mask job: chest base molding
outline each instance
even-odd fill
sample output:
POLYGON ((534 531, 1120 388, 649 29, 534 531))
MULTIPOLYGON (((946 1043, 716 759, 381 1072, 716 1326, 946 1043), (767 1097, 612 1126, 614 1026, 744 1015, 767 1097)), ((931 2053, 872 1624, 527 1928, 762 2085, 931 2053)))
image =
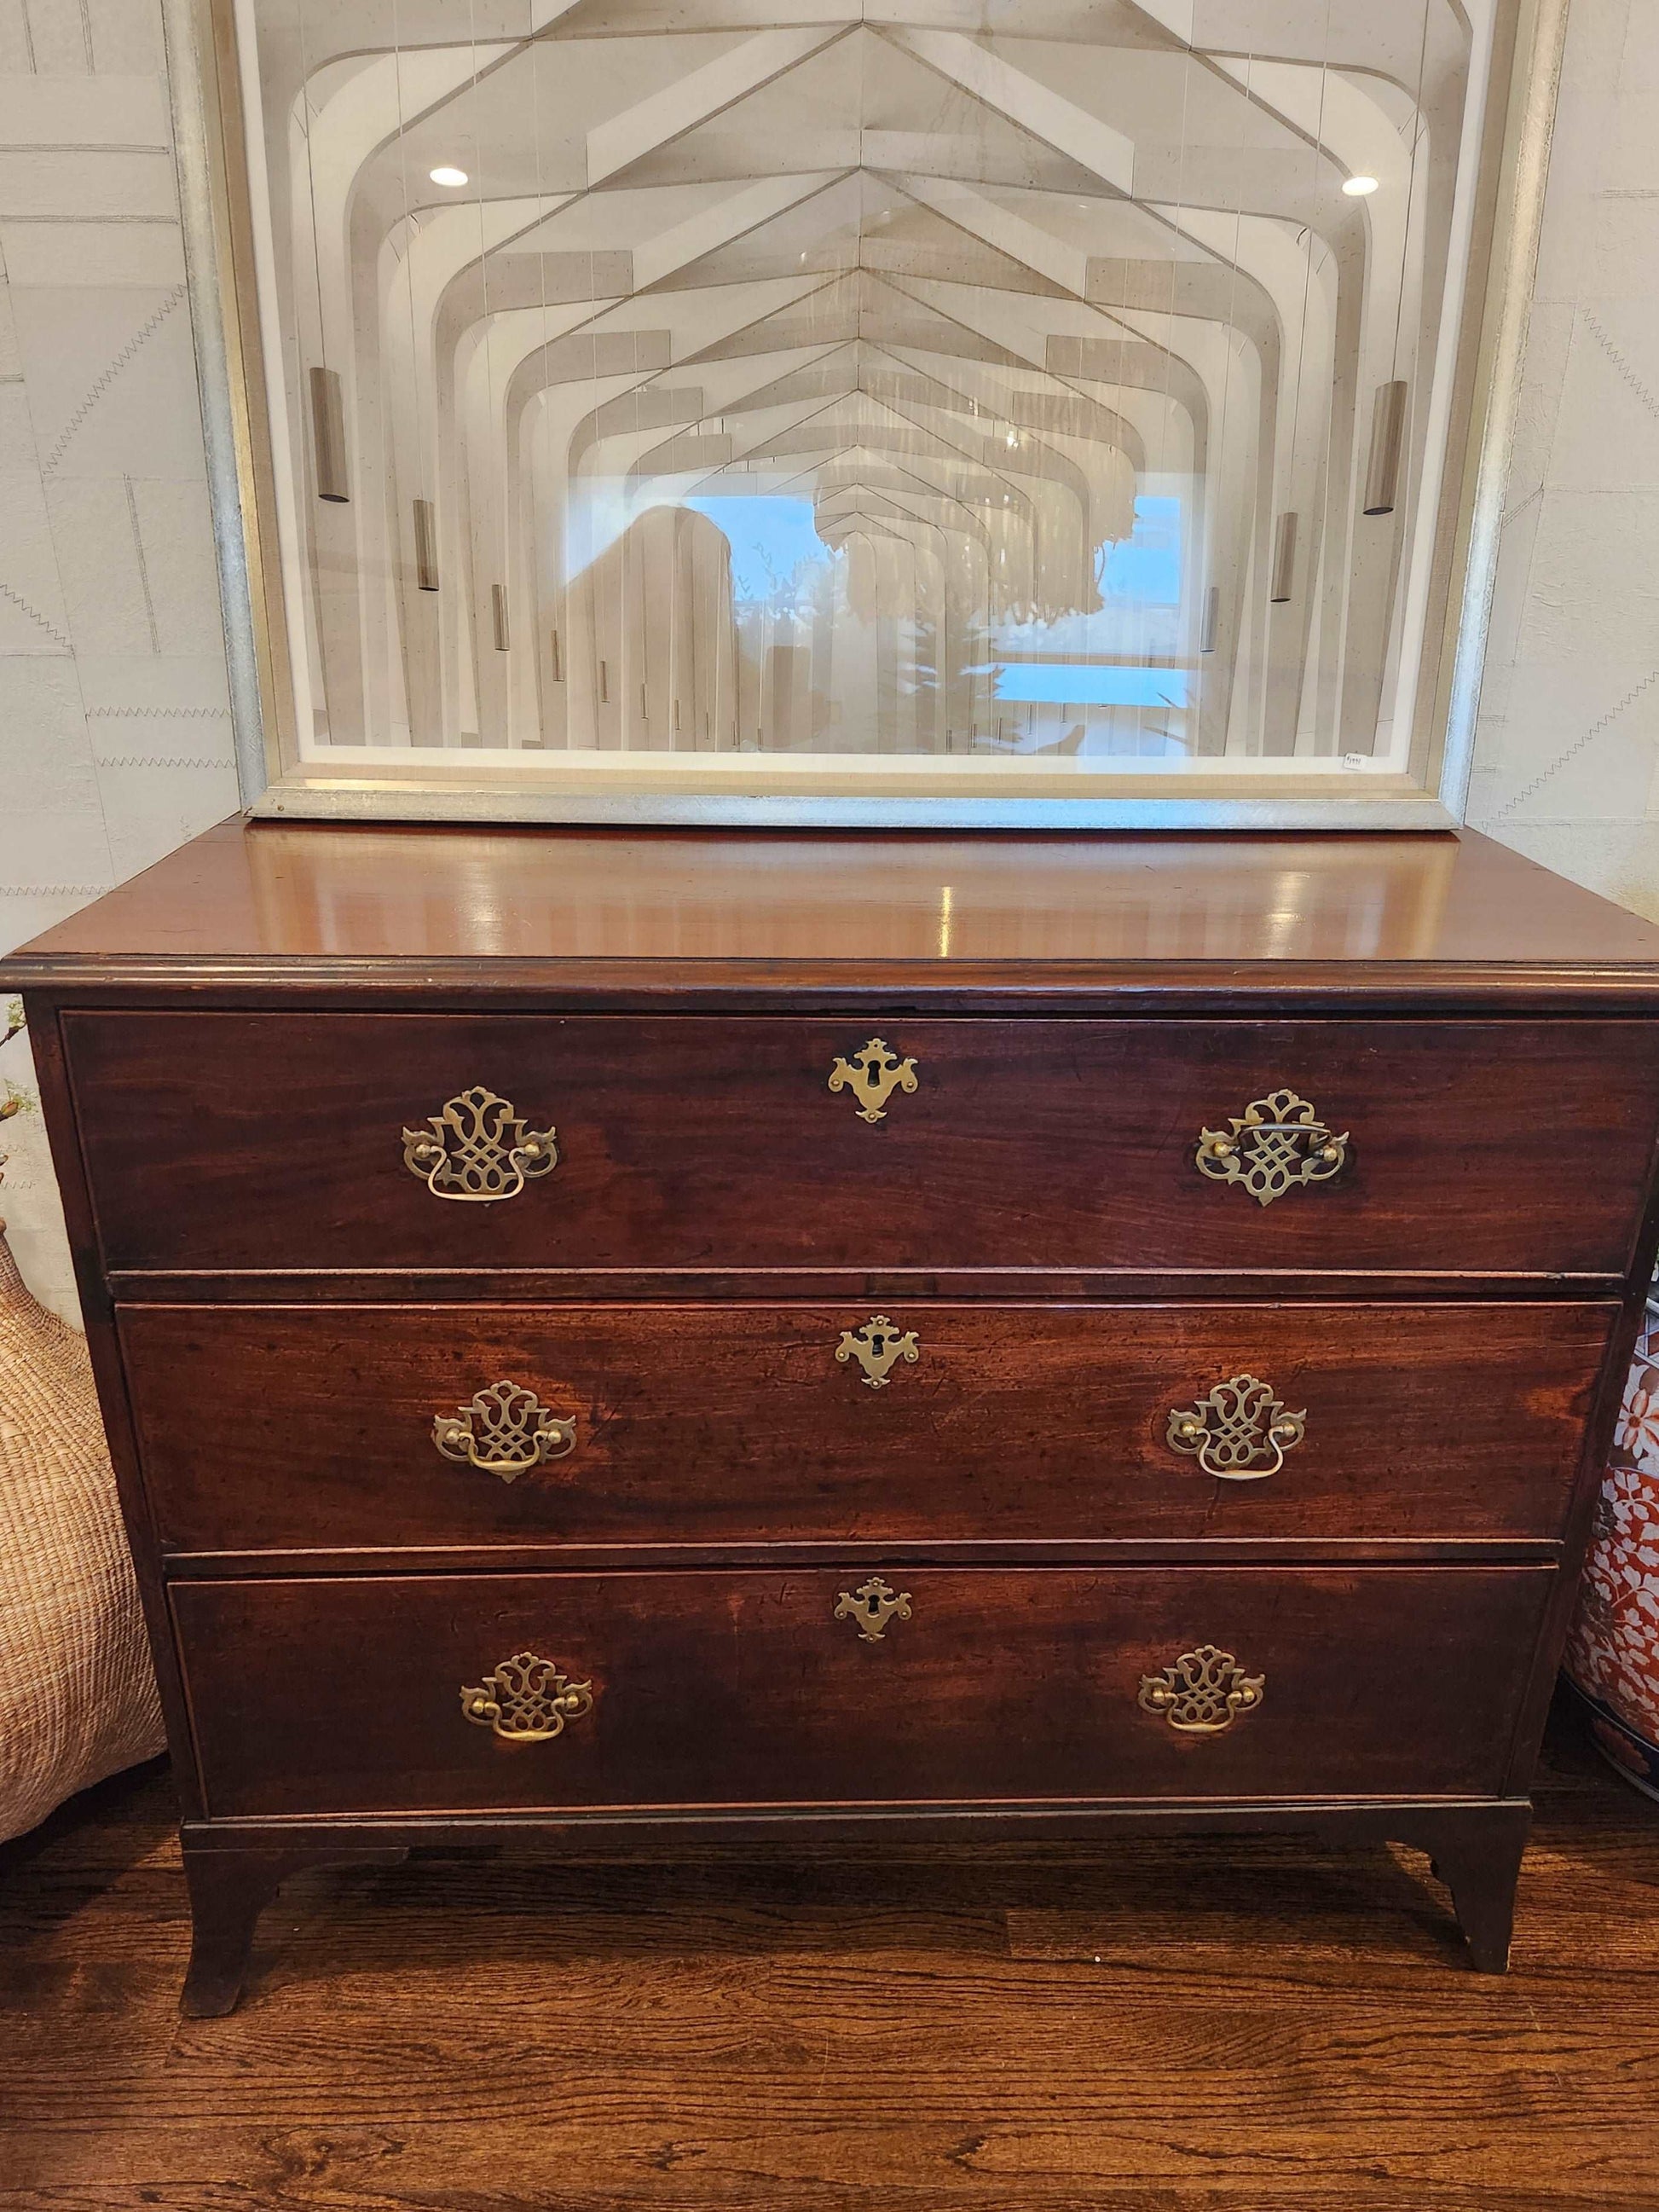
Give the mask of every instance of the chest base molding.
MULTIPOLYGON (((809 1844, 884 1846, 946 1842, 1017 1848, 1141 1835, 1307 1835, 1324 1846, 1356 1849, 1395 1844, 1428 1854, 1431 1875, 1448 1889, 1475 1972, 1501 1975, 1508 1968, 1516 1880, 1532 1821, 1529 1799, 1486 1800, 1247 1802, 1223 1804, 1084 1802, 915 1808, 852 1807, 795 1811, 702 1808, 694 1814, 589 1813, 387 1820, 301 1818, 183 1823, 180 1840, 192 1911, 193 1948, 180 2005, 186 2018, 225 2016, 241 1997, 258 1921, 284 1881, 301 1873, 337 1866, 396 1868, 411 1858, 461 1854, 560 1859, 660 1847, 809 1844)), ((1012 1896, 1021 1881, 1017 1857, 1003 1856, 986 1872, 1012 1896)))

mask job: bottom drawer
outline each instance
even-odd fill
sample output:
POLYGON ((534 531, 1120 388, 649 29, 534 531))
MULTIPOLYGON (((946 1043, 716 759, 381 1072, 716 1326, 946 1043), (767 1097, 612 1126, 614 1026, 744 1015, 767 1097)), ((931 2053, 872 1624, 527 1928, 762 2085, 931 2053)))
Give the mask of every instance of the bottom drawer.
POLYGON ((1492 1795, 1501 1791, 1514 1724, 1553 1571, 1547 1568, 1190 1569, 893 1571, 888 1598, 865 1570, 347 1577, 175 1583, 172 1597, 210 1815, 1284 1796, 1492 1795), (525 1653, 548 1667, 508 1666, 525 1653))

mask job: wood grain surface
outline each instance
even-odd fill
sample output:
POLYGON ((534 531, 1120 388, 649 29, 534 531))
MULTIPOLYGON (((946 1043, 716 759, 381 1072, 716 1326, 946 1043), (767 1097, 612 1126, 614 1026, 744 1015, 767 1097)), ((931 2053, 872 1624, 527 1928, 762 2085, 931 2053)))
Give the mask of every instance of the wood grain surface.
POLYGON ((307 963, 405 957, 401 988, 419 990, 421 969, 464 961, 475 987, 520 963, 604 963, 622 991, 667 967, 816 970, 882 962, 908 987, 931 971, 944 981, 979 968, 1036 963, 1153 973, 1161 963, 1262 964, 1283 980, 1299 964, 1375 969, 1492 967, 1488 990, 1536 987, 1529 969, 1561 964, 1602 973, 1659 963, 1659 930, 1480 834, 951 835, 629 831, 255 824, 233 817, 53 927, 0 969, 8 988, 82 963, 185 960, 218 967, 262 961, 298 981, 307 963))
POLYGON ((155 1771, 104 1786, 0 1856, 0 2207, 21 2212, 1644 2212, 1655 2202, 1650 2148, 1659 2116, 1659 1912, 1654 1812, 1559 1733, 1550 1747, 1510 1978, 1469 1974, 1444 1895, 1414 1851, 1328 1851, 1295 1837, 957 1850, 659 1851, 605 1863, 465 1859, 298 1877, 261 1927, 250 1997, 228 2020, 180 2023, 175 2003, 189 1938, 167 1782, 155 1771))
POLYGON ((894 1096, 874 1126, 828 1078, 872 1037, 875 1018, 262 1013, 76 1012, 63 1017, 69 1068, 106 1269, 655 1267, 1283 1269, 1307 1277, 1365 1268, 1621 1276, 1631 1263, 1659 1127, 1659 1024, 1614 1022, 1254 1022, 1222 1018, 1205 1020, 883 1020, 884 1042, 917 1063, 915 1092, 894 1096), (556 1129, 559 1164, 515 1196, 482 1205, 443 1200, 404 1165, 403 1135, 478 1085, 510 1101, 532 1130, 556 1129), (1287 1085, 1352 1146, 1341 1173, 1267 1205, 1197 1170, 1199 1139, 1287 1085))
POLYGON ((915 1539, 983 1543, 1159 1540, 1264 1542, 1561 1538, 1601 1362, 1620 1309, 1609 1304, 1109 1307, 941 1305, 919 1302, 890 1309, 916 1352, 876 1389, 838 1348, 870 1307, 125 1307, 118 1316, 148 1495, 162 1547, 171 1552, 343 1551, 518 1544, 660 1546, 915 1539), (1308 1431, 1276 1475, 1219 1480, 1169 1444, 1170 1415, 1245 1370, 1266 1381, 1308 1431), (433 1423, 506 1379, 578 1425, 571 1451, 506 1480, 438 1451, 433 1423))
POLYGON ((1525 1674, 1554 1573, 1548 1568, 907 1569, 900 1577, 913 1612, 871 1641, 836 1607, 864 1577, 821 1567, 793 1571, 348 1577, 173 1583, 171 1595, 210 1817, 365 1813, 1096 1800, 1496 1796, 1502 1791, 1525 1674), (592 1709, 551 1741, 510 1742, 463 1717, 462 1691, 525 1651, 591 1686, 592 1709), (1220 1646, 1267 1686, 1263 1704, 1216 1735, 1182 1735, 1138 1703, 1141 1681, 1205 1645, 1220 1646))
MULTIPOLYGON (((1617 1380, 1658 1243, 1659 937, 1479 838, 878 840, 328 831, 226 825, 0 967, 30 1016, 100 1385, 182 1777, 200 1952, 185 1996, 197 2012, 234 2000, 254 1913, 285 1873, 371 1903, 408 1847, 632 1839, 629 1807, 702 1821, 822 1821, 961 1803, 1018 1843, 1009 1801, 1126 1822, 1306 1821, 1334 1799, 1351 1844, 1401 1835, 1431 1845, 1463 1908, 1470 1957, 1501 1969, 1526 1790, 1617 1380), (1423 1303, 1397 1376, 1382 1339, 1357 1359, 1352 1411, 1401 1407, 1392 1435, 1449 1518, 1407 1561, 1366 1519, 1352 1429, 1333 1476, 1324 1543, 1297 1563, 1152 1542, 1139 1564, 1086 1557, 1086 1536, 1049 1534, 1044 1558, 747 1556, 729 1525, 720 1558, 162 1553, 150 1519, 113 1304, 206 1304, 240 1330, 255 1306, 1256 1299, 1300 1324, 1335 1297, 1423 1303), (448 1205, 407 1172, 402 1131, 486 1084, 559 1139, 554 1173, 500 1206, 448 1205), (1264 1210, 1205 1179, 1196 1143, 1257 1097, 1293 1087, 1352 1141, 1343 1173, 1264 1210), (1484 1295, 1514 1355, 1488 1378, 1515 1433, 1498 1511, 1562 1538, 1542 1561, 1512 1529, 1476 1551, 1481 1474, 1505 1440, 1475 1418, 1437 1454, 1423 1419, 1456 1387, 1455 1308, 1484 1295), (527 1646, 597 1687, 596 1710, 554 1745, 512 1746, 467 1723, 461 1686, 527 1646), (1267 1698, 1228 1735, 1164 1734, 1133 1699, 1142 1674, 1205 1641, 1268 1678, 1267 1698), (1618 1289, 1621 1309, 1567 1510, 1563 1430, 1582 1408, 1589 1341, 1524 1340, 1618 1289), (830 1092, 836 1059, 879 1035, 919 1070, 872 1128, 830 1092), (833 1620, 836 1590, 887 1565, 914 1618, 866 1645, 833 1620), (327 1875, 306 1852, 379 1854, 327 1875)), ((1079 2101, 1084 1985, 1053 1994, 1035 1950, 1017 2036, 1060 2085, 1001 2136, 951 2106, 930 2168, 910 2157, 905 2131, 942 2115, 915 2076, 889 2101, 894 1996, 866 1966, 854 1928, 818 2010, 858 2024, 876 2133, 639 2131, 650 2081, 589 2093, 578 2069, 599 2039, 658 2002, 648 1978, 550 2014, 526 2040, 513 1996, 476 2016, 380 2130, 449 2125, 491 2100, 505 2132, 422 2203, 972 2202, 999 2212, 1030 2185, 1055 2203, 1108 2201, 1154 2144, 1159 2205, 1268 2172, 1222 2163, 1282 2053, 1316 2053, 1299 2008, 1212 2002, 1194 2048, 1163 2017, 1138 2017, 1110 2108, 1079 2101), (574 2112, 562 2163, 544 2137, 515 2160, 509 2132, 525 2115, 574 2112)), ((901 1479, 833 1421, 787 1474, 911 1512, 926 1445, 893 1455, 901 1479)), ((221 1475, 154 1420, 166 1346, 144 1372, 155 1499, 210 1532, 221 1475)), ((242 1533, 308 1480, 268 1449, 286 1419, 252 1371, 279 1347, 243 1343, 244 1417, 271 1432, 242 1466, 242 1533)), ((1131 1868, 1139 1929, 1188 1932, 1212 1863, 1194 1843, 1131 1868)), ((982 2107, 1011 2029, 978 1994, 903 2031, 939 2064, 973 2056, 982 2107)), ((1369 2175, 1441 2191, 1447 2212, 1467 2171, 1387 2162, 1392 2119, 1345 2075, 1300 2108, 1370 2127, 1369 2175)), ((744 2066, 770 2031, 700 1984, 675 2063, 744 2066)), ((1020 1477, 1062 1519, 1086 1476, 1088 1390, 1075 1361, 1059 1371, 1078 1449, 1045 1474, 1036 1431, 1020 1477)), ((690 1834, 618 1893, 678 1929, 699 1910, 690 1834)), ((529 1875, 473 1857, 461 1869, 492 1906, 580 1889, 580 1869, 529 1875)), ((359 2014, 360 2067, 325 2049, 342 2124, 386 2063, 379 2017, 359 2014)), ((628 1440, 611 1406, 613 1370, 585 1373, 591 1426, 617 1430, 617 1462, 592 1510, 629 1510, 628 1440)), ((276 2186, 343 2193, 313 2104, 276 2186)), ((270 2185, 191 2166, 164 2187, 211 2212, 270 2185)), ((47 2097, 65 2076, 60 2029, 0 2090, 47 2097)), ((106 2045, 76 2112, 118 2106, 130 2043, 106 2045)), ((753 1525, 781 1474, 756 1461, 732 1483, 732 1522, 753 1525)), ((987 1848, 954 1895, 983 1948, 984 1886, 999 1863, 987 1848)), ((1089 1893, 1067 1893, 1061 1946, 1093 1939, 1089 1893)), ((360 1443, 362 1485, 389 1504, 398 1476, 360 1443)), ((665 1393, 693 1373, 666 1340, 653 1376, 665 1393)), ((94 1956, 75 1984, 131 2009, 94 1956)), ((458 1959, 465 1910, 417 1960, 458 1959)), ((265 1913, 264 1942, 293 1923, 291 1900, 265 1913)))

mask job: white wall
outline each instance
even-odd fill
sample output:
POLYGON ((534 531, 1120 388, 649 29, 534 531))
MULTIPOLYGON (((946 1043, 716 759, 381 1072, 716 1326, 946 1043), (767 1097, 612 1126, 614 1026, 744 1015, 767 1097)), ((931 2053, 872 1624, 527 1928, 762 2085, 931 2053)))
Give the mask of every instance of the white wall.
POLYGON ((1651 918, 1659 919, 1659 0, 1573 0, 1527 369, 1522 433, 1512 472, 1469 813, 1471 824, 1651 918))
MULTIPOLYGON (((15 945, 235 809, 237 799, 156 0, 0 0, 0 947, 15 945)), ((0 1201, 21 1267, 50 1304, 72 1312, 72 1294, 38 1113, 0 1124, 0 1149, 10 1156, 0 1201)), ((30 1080, 23 1048, 11 1047, 0 1074, 21 1086, 30 1080)))
MULTIPOLYGON (((234 810, 237 797, 155 0, 0 0, 0 946, 17 943, 234 810)), ((1522 416, 1507 519, 1470 816, 1474 824, 1641 912, 1659 919, 1659 0, 1574 0, 1522 416)), ((51 1304, 70 1312, 73 1298, 38 1115, 5 1122, 0 1146, 11 1155, 1 1204, 24 1271, 51 1304)), ((0 1076, 27 1084, 27 1064, 14 1044, 0 1076)))

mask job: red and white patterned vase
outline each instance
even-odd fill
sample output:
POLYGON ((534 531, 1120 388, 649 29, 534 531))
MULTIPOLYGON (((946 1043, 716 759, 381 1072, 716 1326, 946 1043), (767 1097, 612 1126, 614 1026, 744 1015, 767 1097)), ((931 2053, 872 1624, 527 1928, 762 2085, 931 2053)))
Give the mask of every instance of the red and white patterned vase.
POLYGON ((1596 1511, 1589 1558, 1564 1663, 1568 1681, 1585 1710, 1593 1740, 1611 1765, 1638 1788, 1659 1799, 1659 1299, 1650 1296, 1596 1511))

